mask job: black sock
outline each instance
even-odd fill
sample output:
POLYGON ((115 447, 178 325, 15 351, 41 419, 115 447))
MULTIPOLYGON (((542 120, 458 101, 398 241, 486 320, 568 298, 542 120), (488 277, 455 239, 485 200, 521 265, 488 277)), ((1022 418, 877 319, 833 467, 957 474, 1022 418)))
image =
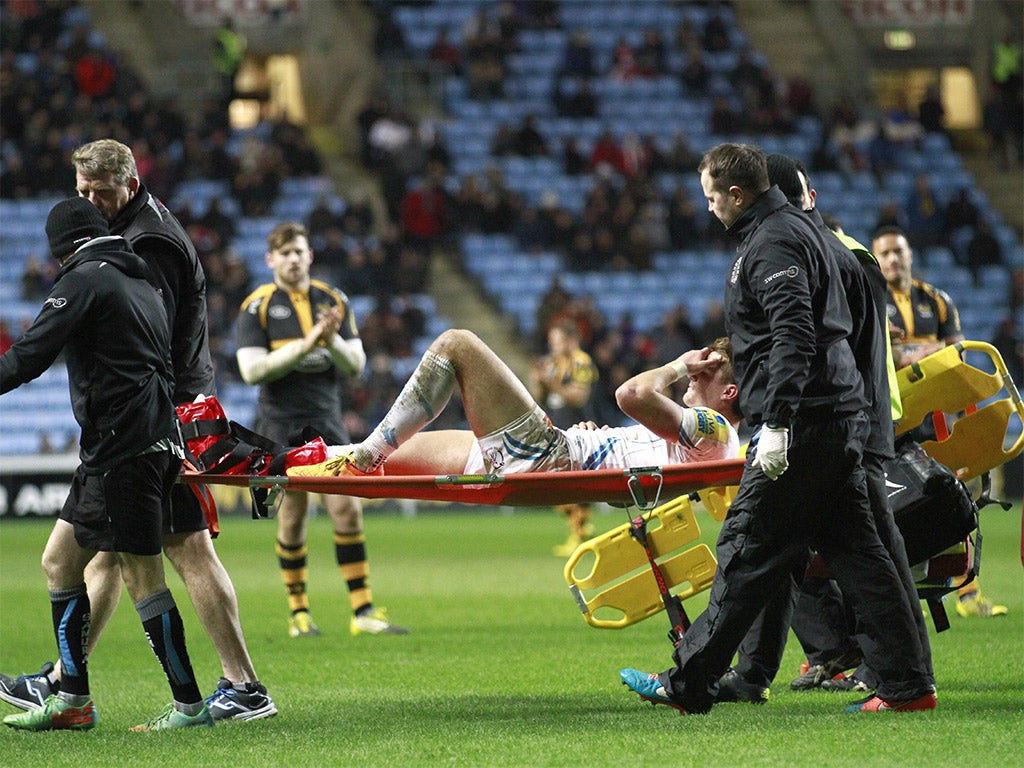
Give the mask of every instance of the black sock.
POLYGON ((190 704, 202 701, 187 651, 183 624, 173 597, 168 589, 140 600, 135 605, 152 648, 165 672, 175 701, 190 704))
POLYGON ((91 612, 91 608, 86 586, 84 584, 68 589, 49 592, 51 604, 53 627, 60 657, 62 670, 61 690, 72 695, 89 695, 89 687, 87 660, 87 647, 91 612))

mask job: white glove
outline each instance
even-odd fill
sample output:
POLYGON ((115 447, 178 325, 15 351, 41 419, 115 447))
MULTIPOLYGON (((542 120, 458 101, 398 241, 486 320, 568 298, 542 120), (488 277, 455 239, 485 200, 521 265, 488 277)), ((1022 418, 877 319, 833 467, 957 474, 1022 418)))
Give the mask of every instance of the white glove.
POLYGON ((785 427, 775 427, 763 426, 760 433, 755 457, 751 465, 759 466, 767 477, 774 481, 785 472, 788 467, 787 453, 789 440, 789 430, 785 427))

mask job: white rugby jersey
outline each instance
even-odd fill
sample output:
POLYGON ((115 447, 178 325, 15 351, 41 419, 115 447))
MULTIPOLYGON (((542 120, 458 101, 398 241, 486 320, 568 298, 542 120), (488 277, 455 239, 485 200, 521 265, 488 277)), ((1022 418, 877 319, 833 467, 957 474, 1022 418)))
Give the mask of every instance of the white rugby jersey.
POLYGON ((667 441, 641 425, 600 430, 591 430, 572 428, 565 430, 572 470, 625 469, 634 467, 659 466, 736 458, 739 453, 739 438, 734 428, 725 421, 727 439, 723 441, 712 437, 702 436, 689 445, 667 441))
POLYGON ((594 430, 578 428, 556 429, 539 407, 498 432, 479 438, 474 442, 464 470, 467 474, 506 474, 578 470, 623 469, 729 459, 739 455, 739 436, 727 420, 714 410, 701 407, 684 409, 678 442, 667 441, 641 425, 594 430))

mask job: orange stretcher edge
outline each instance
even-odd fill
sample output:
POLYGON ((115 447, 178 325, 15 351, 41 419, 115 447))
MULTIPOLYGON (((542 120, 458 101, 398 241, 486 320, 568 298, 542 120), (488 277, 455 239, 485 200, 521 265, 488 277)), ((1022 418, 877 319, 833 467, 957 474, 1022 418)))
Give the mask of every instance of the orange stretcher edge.
POLYGON ((195 485, 224 485, 257 488, 261 487, 373 498, 397 498, 488 505, 531 506, 589 502, 628 504, 649 508, 660 502, 705 488, 738 484, 744 465, 743 458, 687 464, 622 469, 525 473, 510 475, 424 475, 357 477, 306 477, 223 475, 186 472, 180 477, 183 483, 195 485))

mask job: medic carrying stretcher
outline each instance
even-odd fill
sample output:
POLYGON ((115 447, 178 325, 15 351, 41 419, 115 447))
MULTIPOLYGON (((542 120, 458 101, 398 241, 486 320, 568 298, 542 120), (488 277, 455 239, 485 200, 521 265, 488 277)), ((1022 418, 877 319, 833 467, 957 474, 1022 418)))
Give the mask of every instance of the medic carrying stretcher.
MULTIPOLYGON (((623 628, 667 609, 672 627, 670 634, 676 642, 689 625, 682 602, 710 587, 717 563, 711 550, 702 543, 693 505, 699 499, 713 519, 723 521, 745 464, 743 459, 632 469, 493 475, 286 477, 286 466, 321 462, 326 459, 326 445, 315 439, 297 448, 274 445, 225 418, 214 398, 179 409, 185 439, 194 456, 181 478, 202 494, 208 484, 249 487, 254 495, 254 516, 265 515, 276 494, 287 489, 375 498, 399 498, 488 505, 530 506, 595 501, 637 507, 638 515, 619 527, 581 544, 566 563, 563 573, 585 621, 597 628, 623 628)), ((963 340, 897 372, 904 413, 896 436, 906 433, 931 416, 937 438, 920 443, 924 452, 950 471, 958 484, 981 476, 982 490, 967 524, 963 520, 922 544, 928 559, 915 562, 922 574, 918 593, 936 609, 940 596, 978 573, 981 537, 977 530, 977 509, 990 503, 987 473, 1024 453, 1024 405, 997 349, 986 343, 963 340)), ((906 526, 943 529, 926 520, 907 520, 906 526)), ((217 514, 211 509, 211 532, 215 532, 217 514)))

